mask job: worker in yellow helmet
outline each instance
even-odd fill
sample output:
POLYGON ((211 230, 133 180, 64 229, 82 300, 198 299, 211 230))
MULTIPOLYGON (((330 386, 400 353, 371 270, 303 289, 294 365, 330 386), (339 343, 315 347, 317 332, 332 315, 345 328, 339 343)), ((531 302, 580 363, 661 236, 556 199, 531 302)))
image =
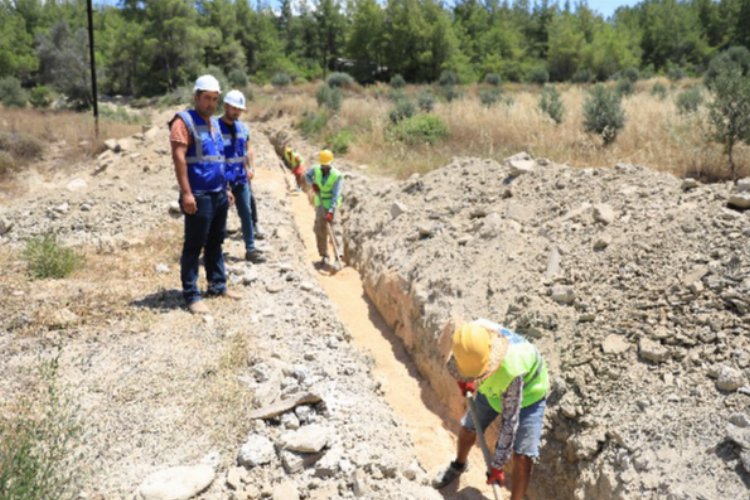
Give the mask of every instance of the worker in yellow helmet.
POLYGON ((328 224, 331 228, 331 236, 335 237, 333 231, 334 215, 342 200, 342 175, 340 171, 332 167, 334 156, 330 150, 324 149, 319 152, 319 163, 308 169, 305 175, 306 182, 311 185, 315 194, 314 203, 316 214, 314 228, 318 251, 321 258, 320 265, 325 266, 329 264, 327 237, 328 224))
POLYGON ((302 186, 302 176, 304 171, 303 160, 299 152, 293 149, 291 145, 287 144, 284 148, 283 156, 284 162, 289 169, 291 169, 296 181, 298 192, 302 186))
MULTIPOLYGON (((477 418, 483 431, 500 415, 500 431, 489 470, 487 483, 504 486, 505 479, 503 468, 512 456, 511 500, 522 500, 528 487, 533 460, 539 456, 539 447, 547 395, 549 391, 549 377, 546 364, 536 347, 521 336, 495 323, 482 319, 461 324, 456 329, 452 338, 452 351, 447 363, 448 370, 458 382, 462 395, 476 392, 477 418)), ((469 452, 476 439, 476 431, 471 417, 468 411, 462 419, 458 439, 457 457, 433 481, 434 488, 443 488, 458 478, 465 470, 469 452)))

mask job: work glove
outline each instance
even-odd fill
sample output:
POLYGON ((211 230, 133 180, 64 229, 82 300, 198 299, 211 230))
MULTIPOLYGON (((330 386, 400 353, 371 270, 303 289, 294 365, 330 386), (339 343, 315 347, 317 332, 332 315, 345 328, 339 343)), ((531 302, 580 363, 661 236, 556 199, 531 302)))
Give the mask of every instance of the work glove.
POLYGON ((505 486, 505 478, 503 469, 498 469, 491 467, 487 474, 487 485, 497 484, 501 486, 505 486))
POLYGON ((466 381, 457 381, 457 383, 461 391, 462 396, 466 396, 466 392, 475 393, 476 391, 476 382, 472 381, 464 382, 466 381))
POLYGON ((327 212, 325 218, 326 222, 330 222, 329 223, 333 222, 334 216, 333 212, 327 212))
POLYGON ((313 184, 312 187, 313 191, 316 193, 320 193, 320 188, 317 184, 313 184))

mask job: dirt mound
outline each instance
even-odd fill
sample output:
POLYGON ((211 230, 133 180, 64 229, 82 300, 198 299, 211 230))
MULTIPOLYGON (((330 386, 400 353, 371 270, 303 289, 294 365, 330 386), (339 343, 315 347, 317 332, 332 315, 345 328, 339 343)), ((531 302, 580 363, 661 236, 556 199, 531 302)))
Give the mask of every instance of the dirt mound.
POLYGON ((599 169, 572 169, 520 154, 501 163, 471 158, 458 159, 441 169, 400 182, 348 174, 343 214, 346 254, 362 273, 366 290, 390 326, 402 337, 421 370, 458 415, 461 401, 442 365, 447 348, 440 345, 440 333, 449 328, 451 316, 485 317, 505 323, 534 340, 550 362, 555 381, 548 409, 541 465, 535 470, 534 498, 628 498, 637 496, 681 498, 738 498, 746 496, 750 482, 747 443, 737 437, 736 426, 748 422, 750 356, 750 214, 727 207, 730 184, 699 185, 629 164, 599 169))

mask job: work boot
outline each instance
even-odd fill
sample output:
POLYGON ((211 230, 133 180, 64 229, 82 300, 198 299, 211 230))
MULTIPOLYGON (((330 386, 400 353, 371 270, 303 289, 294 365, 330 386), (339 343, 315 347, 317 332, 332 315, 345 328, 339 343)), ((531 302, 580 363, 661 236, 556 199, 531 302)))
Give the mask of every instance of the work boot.
POLYGON ((247 251, 245 255, 245 260, 249 261, 256 264, 266 262, 266 258, 261 251, 257 249, 252 249, 254 250, 247 251))
POLYGON ((467 464, 459 464, 453 460, 444 470, 441 470, 432 482, 432 486, 436 489, 441 489, 447 486, 453 482, 463 473, 468 469, 467 464))
POLYGON ((216 294, 216 297, 224 298, 228 299, 237 300, 241 300, 242 296, 238 293, 237 292, 226 289, 223 292, 216 294))
POLYGON ((329 257, 327 256, 322 256, 319 262, 317 263, 319 267, 324 267, 328 266, 329 262, 329 257))
POLYGON ((199 315, 208 314, 209 310, 205 303, 201 300, 199 300, 188 304, 187 308, 192 314, 199 315))

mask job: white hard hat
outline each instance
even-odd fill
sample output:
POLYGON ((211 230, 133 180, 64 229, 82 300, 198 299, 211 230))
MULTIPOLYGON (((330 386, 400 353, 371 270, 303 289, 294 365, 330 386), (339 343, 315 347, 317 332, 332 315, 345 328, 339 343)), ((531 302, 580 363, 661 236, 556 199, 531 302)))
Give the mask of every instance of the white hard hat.
POLYGON ((237 90, 231 90, 224 96, 224 103, 232 106, 239 109, 243 110, 247 109, 245 105, 246 101, 244 96, 241 91, 237 90))
POLYGON ((212 75, 207 74, 198 77, 195 82, 194 89, 195 92, 200 91, 221 92, 219 81, 212 75))

